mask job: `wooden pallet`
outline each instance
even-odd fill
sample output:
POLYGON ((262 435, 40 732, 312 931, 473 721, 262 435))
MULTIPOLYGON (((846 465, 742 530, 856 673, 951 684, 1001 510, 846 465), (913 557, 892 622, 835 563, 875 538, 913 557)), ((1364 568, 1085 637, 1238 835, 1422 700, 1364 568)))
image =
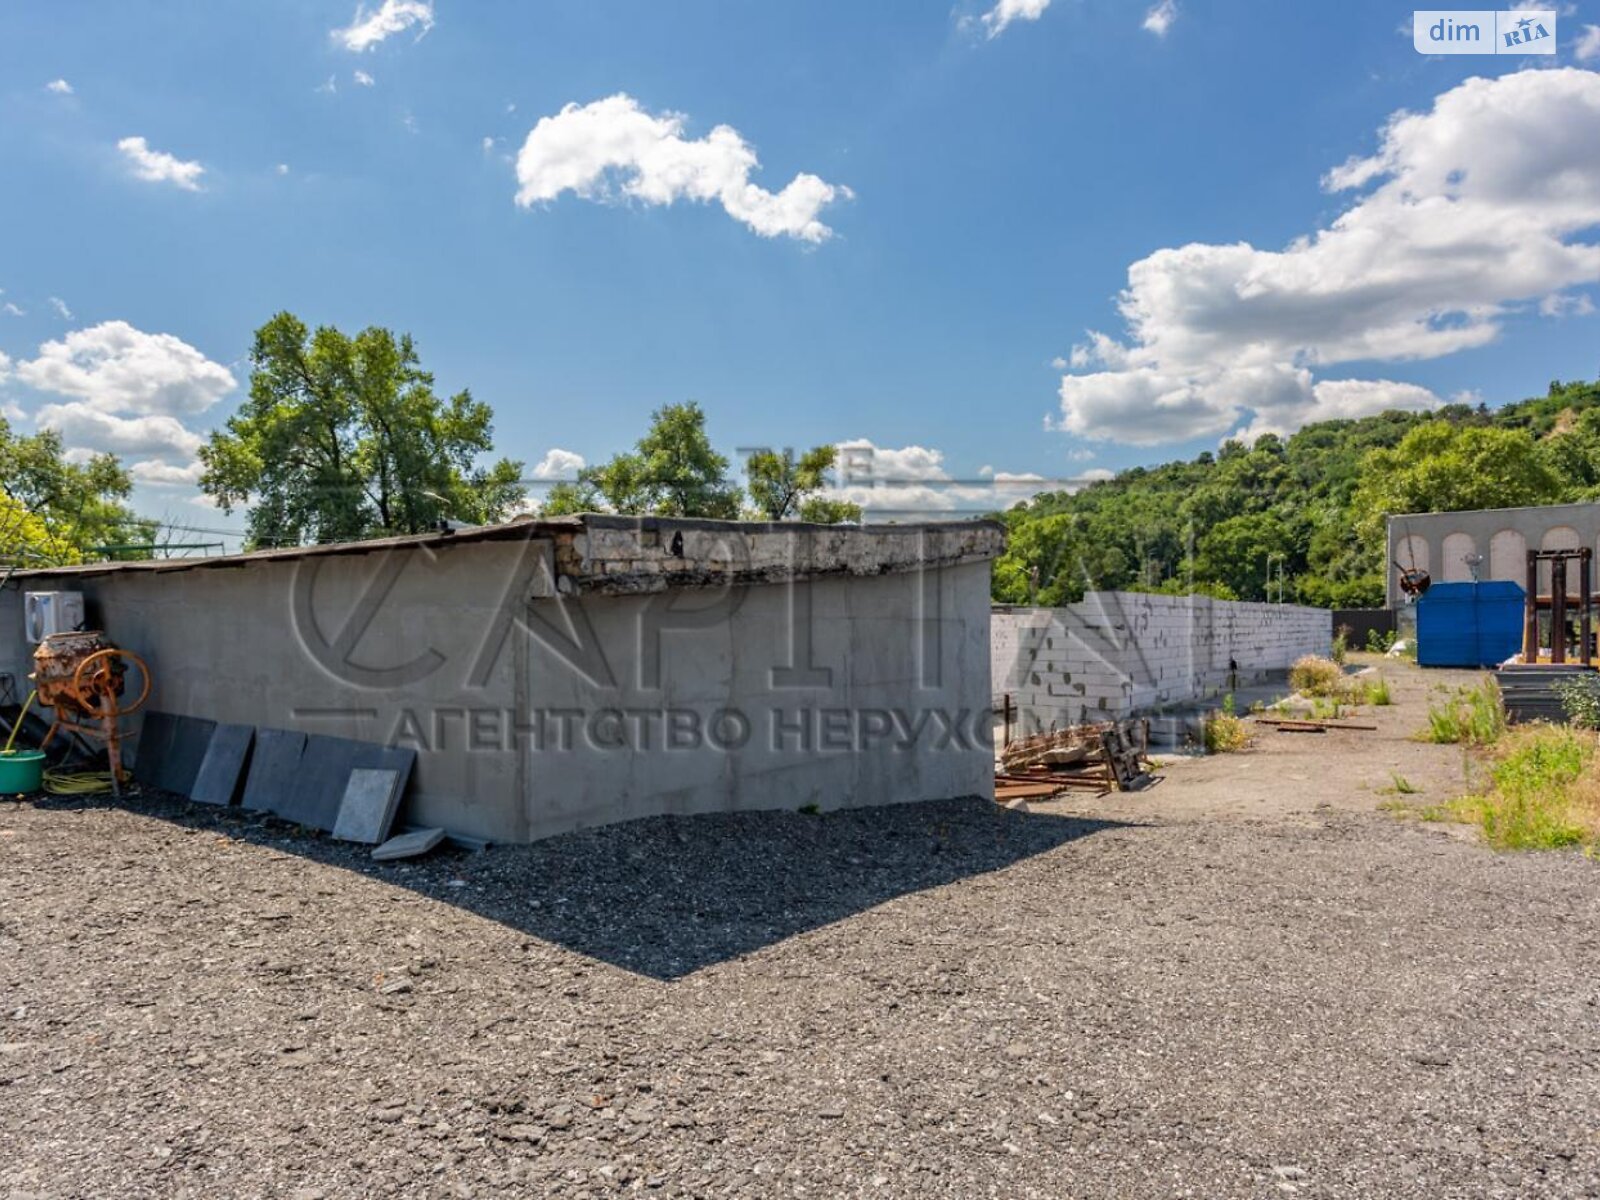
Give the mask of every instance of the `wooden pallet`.
POLYGON ((1134 791, 1149 785, 1154 779, 1145 769, 1148 735, 1148 722, 1138 720, 1075 726, 1042 734, 1015 742, 1005 748, 995 777, 997 801, 1050 798, 1072 791, 1089 791, 1101 796, 1113 790, 1134 791))
POLYGON ((1303 732, 1320 733, 1332 730, 1377 731, 1377 726, 1373 725, 1323 720, 1256 717, 1255 723, 1275 728, 1282 732, 1303 732))

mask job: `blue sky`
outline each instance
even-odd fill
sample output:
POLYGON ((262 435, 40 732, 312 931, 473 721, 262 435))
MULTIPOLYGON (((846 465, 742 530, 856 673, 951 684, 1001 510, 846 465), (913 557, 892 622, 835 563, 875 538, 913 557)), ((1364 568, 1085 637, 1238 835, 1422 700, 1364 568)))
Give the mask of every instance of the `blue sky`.
POLYGON ((633 442, 659 404, 696 398, 720 447, 848 442, 877 447, 879 476, 1075 475, 1195 453, 1227 435, 1471 393, 1493 405, 1600 372, 1600 317, 1593 314, 1600 198, 1600 11, 1586 2, 1560 10, 1556 57, 1422 57, 1411 46, 1411 9, 1391 4, 1083 0, 1008 0, 1016 19, 985 3, 484 3, 168 2, 9 5, 0 16, 0 151, 7 165, 0 272, 0 393, 19 428, 53 422, 77 448, 117 448, 141 469, 140 507, 208 527, 230 523, 193 502, 192 440, 224 421, 242 394, 251 331, 279 308, 350 330, 377 323, 412 332, 444 393, 466 386, 496 409, 499 448, 535 466, 555 447, 595 462, 633 442), (1144 331, 1131 330, 1116 298, 1142 260, 1144 331), (1309 255, 1280 252, 1348 217, 1352 228, 1309 255), (750 150, 754 205, 693 196, 743 194, 737 166, 750 150), (1402 109, 1423 121, 1385 149, 1385 124, 1402 109), (1577 178, 1579 194, 1551 201, 1552 180, 1577 178), (1414 202, 1431 185, 1445 202, 1437 213, 1414 202))

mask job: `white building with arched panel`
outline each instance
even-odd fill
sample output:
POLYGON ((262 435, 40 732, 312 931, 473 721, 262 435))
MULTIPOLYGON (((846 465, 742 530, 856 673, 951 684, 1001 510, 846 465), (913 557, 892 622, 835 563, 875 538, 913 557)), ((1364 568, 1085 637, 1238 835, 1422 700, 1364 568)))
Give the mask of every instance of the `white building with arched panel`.
MULTIPOLYGON (((1401 572, 1413 569, 1428 571, 1435 583, 1480 580, 1509 580, 1525 585, 1527 549, 1574 549, 1586 545, 1600 553, 1600 503, 1585 503, 1441 513, 1392 515, 1388 519, 1387 605, 1395 608, 1406 601, 1398 583, 1401 572)), ((1544 568, 1544 586, 1548 588, 1548 567, 1544 568)))

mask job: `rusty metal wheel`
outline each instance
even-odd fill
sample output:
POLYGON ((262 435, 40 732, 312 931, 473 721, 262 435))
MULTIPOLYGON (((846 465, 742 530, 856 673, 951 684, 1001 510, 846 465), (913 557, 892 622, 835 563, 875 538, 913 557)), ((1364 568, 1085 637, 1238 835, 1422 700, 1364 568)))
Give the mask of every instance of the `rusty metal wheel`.
POLYGON ((151 677, 145 662, 138 654, 118 648, 108 648, 90 654, 79 663, 73 675, 72 690, 84 710, 102 717, 117 718, 136 711, 147 700, 151 687, 151 677), (128 665, 137 666, 141 686, 137 696, 130 703, 125 696, 118 696, 117 683, 126 677, 128 665))

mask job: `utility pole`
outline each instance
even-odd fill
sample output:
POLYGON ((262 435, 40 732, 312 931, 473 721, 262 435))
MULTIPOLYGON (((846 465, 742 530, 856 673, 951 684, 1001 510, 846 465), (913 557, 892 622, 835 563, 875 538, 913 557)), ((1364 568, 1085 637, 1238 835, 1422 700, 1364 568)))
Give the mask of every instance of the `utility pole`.
POLYGON ((1274 559, 1278 559, 1278 596, 1277 603, 1282 604, 1285 596, 1284 565, 1286 558, 1286 553, 1280 552, 1269 552, 1266 559, 1265 588, 1265 598, 1268 603, 1272 603, 1272 568, 1274 559))

